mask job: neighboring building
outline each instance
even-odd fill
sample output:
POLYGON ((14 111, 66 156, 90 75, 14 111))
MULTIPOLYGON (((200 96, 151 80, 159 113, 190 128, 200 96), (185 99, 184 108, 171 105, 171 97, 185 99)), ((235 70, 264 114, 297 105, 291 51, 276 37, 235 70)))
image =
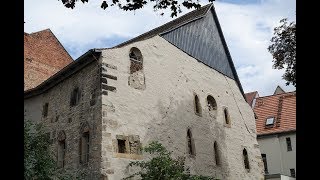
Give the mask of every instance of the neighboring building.
POLYGON ((256 100, 259 96, 258 92, 256 91, 248 93, 245 94, 245 98, 249 105, 253 108, 254 108, 256 101, 256 100))
POLYGON ((295 179, 296 173, 296 92, 286 92, 278 86, 273 95, 256 98, 256 103, 254 107, 254 111, 257 117, 256 121, 257 137, 264 163, 266 179, 295 179))
POLYGON ((50 29, 46 29, 41 31, 29 34, 24 32, 24 90, 28 90, 33 88, 40 84, 46 80, 74 60, 71 57, 51 31, 50 29))
POLYGON ((89 179, 100 179, 118 180, 126 176, 133 170, 127 167, 130 161, 143 159, 148 157, 142 152, 140 148, 157 139, 170 151, 174 157, 181 156, 186 157, 186 166, 190 168, 190 173, 213 176, 222 179, 263 179, 263 163, 256 137, 254 113, 245 100, 243 91, 225 41, 213 5, 209 4, 139 36, 112 48, 90 50, 75 61, 32 90, 26 91, 24 95, 26 116, 36 122, 44 123, 52 142, 52 147, 56 154, 59 166, 69 171, 78 170, 85 171, 89 179))

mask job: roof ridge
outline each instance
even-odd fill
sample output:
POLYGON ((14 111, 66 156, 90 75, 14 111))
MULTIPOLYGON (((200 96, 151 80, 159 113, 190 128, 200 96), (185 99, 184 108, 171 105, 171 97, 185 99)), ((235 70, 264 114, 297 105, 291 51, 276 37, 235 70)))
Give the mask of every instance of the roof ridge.
POLYGON ((128 40, 113 47, 114 48, 122 47, 123 46, 127 44, 131 43, 145 39, 164 33, 175 29, 190 22, 198 19, 201 18, 205 15, 206 15, 213 5, 213 3, 209 3, 209 4, 203 6, 198 9, 196 9, 185 14, 162 25, 154 28, 133 38, 128 40), (195 14, 195 17, 190 18, 185 21, 183 21, 183 19, 193 14, 194 14, 195 14), (171 24, 172 24, 171 26, 170 26, 166 29, 165 27, 171 24), (196 13, 202 12, 200 11, 205 11, 197 15, 196 13), (178 22, 182 20, 182 22, 178 22), (160 29, 165 28, 162 30, 160 29))
POLYGON ((48 31, 52 32, 50 28, 48 28, 35 32, 29 33, 29 35, 31 35, 39 33, 46 31, 48 31))
POLYGON ((290 91, 292 92, 287 92, 279 94, 275 94, 275 95, 274 94, 265 96, 261 96, 256 99, 260 98, 271 97, 272 96, 283 96, 287 94, 296 94, 296 92, 294 91, 290 91))

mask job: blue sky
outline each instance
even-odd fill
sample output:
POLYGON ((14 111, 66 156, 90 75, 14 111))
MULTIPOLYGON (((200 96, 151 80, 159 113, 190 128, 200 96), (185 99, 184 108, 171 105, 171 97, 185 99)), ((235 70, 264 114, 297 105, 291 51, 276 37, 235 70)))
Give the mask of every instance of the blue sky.
MULTIPOLYGON (((151 4, 141 10, 130 12, 121 11, 114 7, 103 10, 100 7, 101 0, 90 0, 87 4, 78 3, 75 9, 68 9, 63 6, 60 0, 24 0, 24 31, 28 33, 36 32, 45 29, 50 28, 73 58, 76 59, 90 49, 111 47, 125 41, 172 20, 169 10, 154 12, 151 4), (164 12, 164 16, 159 15, 164 12)), ((267 50, 271 38, 273 34, 273 28, 279 24, 280 19, 287 18, 292 21, 295 20, 296 4, 295 0, 215 0, 214 4, 220 24, 242 85, 245 92, 249 92, 257 90, 262 97, 273 93, 278 84, 285 90, 290 92, 296 89, 292 86, 285 86, 285 82, 281 77, 285 70, 272 70, 272 56, 267 50)), ((209 2, 202 0, 200 2, 203 6, 209 2)), ((191 10, 184 9, 182 15, 191 10)))

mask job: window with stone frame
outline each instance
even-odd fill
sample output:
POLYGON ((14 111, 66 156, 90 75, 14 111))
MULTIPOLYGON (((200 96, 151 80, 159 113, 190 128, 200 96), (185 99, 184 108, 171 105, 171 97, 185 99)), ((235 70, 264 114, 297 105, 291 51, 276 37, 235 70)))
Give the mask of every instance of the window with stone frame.
POLYGON ((78 105, 79 101, 80 103, 81 96, 81 92, 79 87, 75 87, 71 93, 70 102, 70 106, 74 106, 78 105))
POLYGON ((243 152, 243 158, 245 169, 250 170, 249 160, 247 151, 244 147, 243 152))
POLYGON ((118 153, 126 153, 127 152, 126 149, 126 140, 118 139, 117 138, 118 148, 118 153))
POLYGON ((129 54, 130 62, 130 74, 132 74, 143 69, 143 58, 141 52, 138 48, 134 47, 132 48, 131 49, 129 54))
POLYGON ((191 129, 188 129, 187 132, 187 146, 188 154, 192 156, 195 156, 196 155, 195 150, 194 138, 193 140, 191 129))
POLYGON ((116 144, 117 144, 116 148, 116 152, 119 153, 136 154, 141 154, 141 146, 140 139, 138 135, 131 135, 127 136, 121 135, 117 135, 116 138, 116 144))

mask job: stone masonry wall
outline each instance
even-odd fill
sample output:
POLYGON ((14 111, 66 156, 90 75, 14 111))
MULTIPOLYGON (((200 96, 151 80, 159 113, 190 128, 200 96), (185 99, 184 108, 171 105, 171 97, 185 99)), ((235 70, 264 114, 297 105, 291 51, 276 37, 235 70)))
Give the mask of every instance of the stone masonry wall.
POLYGON ((254 113, 243 97, 235 81, 199 62, 160 37, 156 36, 152 38, 125 46, 121 48, 105 49, 102 53, 102 66, 104 70, 102 74, 105 78, 102 83, 102 147, 101 172, 106 179, 117 180, 127 176, 130 169, 126 168, 130 161, 143 159, 147 155, 136 152, 130 153, 130 137, 135 137, 138 144, 143 147, 153 140, 159 140, 175 156, 185 156, 187 165, 193 174, 210 175, 222 179, 263 179, 263 165, 258 144, 256 138, 254 113), (144 88, 134 88, 129 85, 130 67, 129 52, 132 47, 136 47, 142 52, 143 60, 144 88), (191 129, 194 141, 195 153, 194 157, 187 155, 187 128, 191 129), (209 112, 207 105, 207 95, 213 96, 217 104, 216 117, 209 112), (251 170, 245 170, 242 152, 245 147, 247 151, 251 170), (201 107, 200 115, 195 115, 194 100, 194 95, 198 96, 201 107), (216 140, 220 161, 220 165, 215 164, 214 144, 216 140), (223 112, 224 108, 228 109, 231 125, 226 125, 223 112), (126 148, 126 153, 119 153, 119 149, 126 148))
POLYGON ((65 143, 66 141, 65 169, 70 171, 79 170, 83 171, 87 175, 87 179, 99 179, 101 174, 100 172, 101 146, 101 109, 100 72, 100 64, 96 61, 71 76, 41 95, 27 99, 25 99, 25 112, 26 116, 39 121, 45 124, 46 129, 50 134, 52 145, 52 149, 57 157, 58 143, 57 139, 60 132, 64 131, 66 136, 65 143), (79 153, 79 145, 81 129, 87 123, 89 127, 90 144, 89 153, 89 163, 86 165, 80 164, 79 153), (71 93, 75 87, 79 87, 81 95, 78 105, 70 107, 70 99, 71 93), (42 117, 42 108, 45 103, 49 103, 47 117, 42 117), (95 92, 95 104, 92 100, 92 93, 95 92))

